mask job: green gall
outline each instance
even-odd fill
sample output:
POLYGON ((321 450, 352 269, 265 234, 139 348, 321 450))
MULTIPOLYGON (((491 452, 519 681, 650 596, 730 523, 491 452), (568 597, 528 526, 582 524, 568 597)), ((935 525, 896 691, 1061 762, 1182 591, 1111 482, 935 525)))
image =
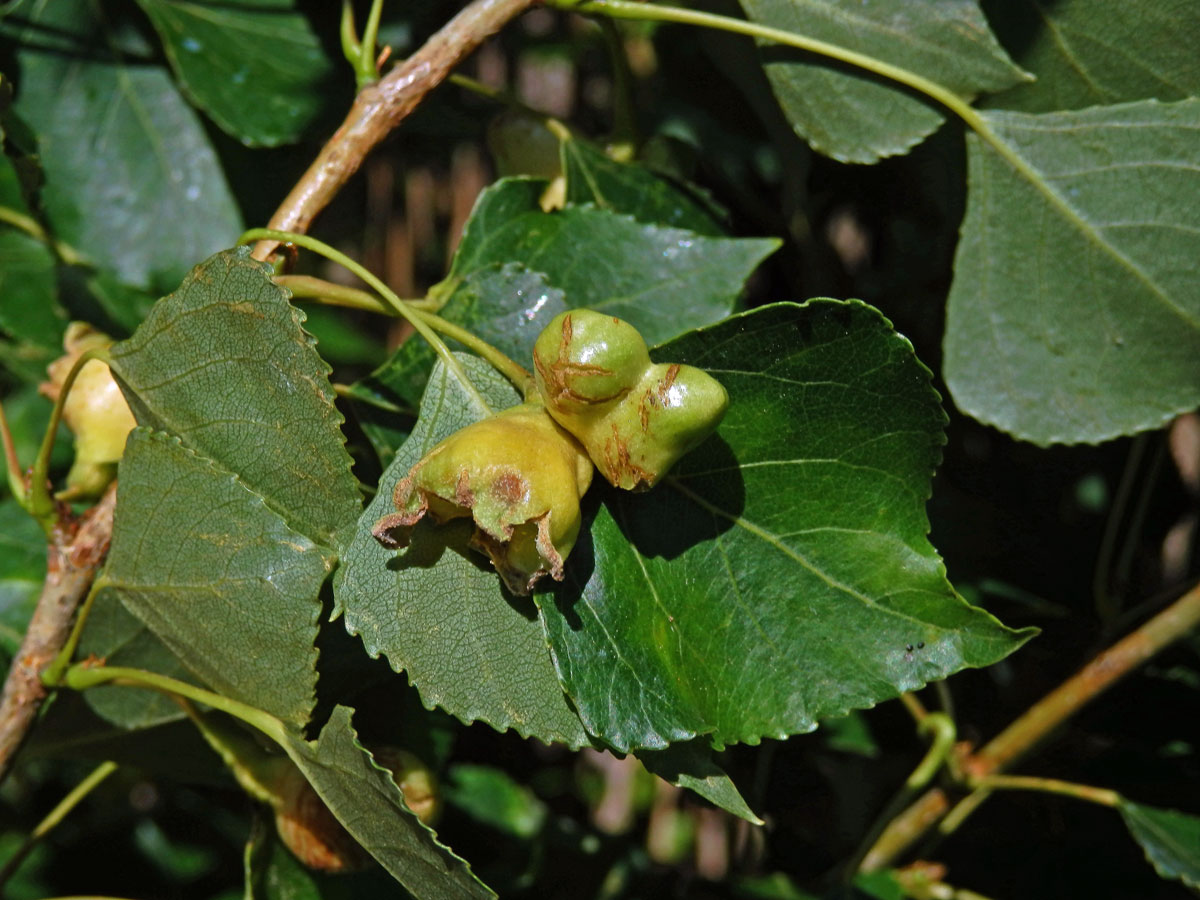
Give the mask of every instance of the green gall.
MULTIPOLYGON (((129 433, 137 423, 107 364, 100 360, 93 359, 85 363, 78 373, 63 404, 62 420, 75 436, 75 459, 67 478, 67 490, 63 494, 75 499, 97 498, 113 479, 129 433)), ((50 380, 39 387, 42 394, 57 401, 66 377, 81 355, 90 350, 106 348, 114 342, 110 337, 81 322, 71 322, 64 335, 64 355, 48 366, 50 380)))
POLYGON ((589 310, 580 309, 562 313, 550 322, 534 344, 535 383, 550 415, 579 440, 600 472, 612 485, 629 490, 645 490, 654 486, 681 457, 701 443, 716 429, 728 406, 728 396, 722 384, 701 369, 686 365, 651 362, 644 340, 630 323, 589 310))
POLYGON ((455 432, 429 451, 396 486, 393 499, 398 512, 381 518, 372 531, 378 541, 391 549, 407 545, 410 529, 426 515, 438 523, 469 516, 476 524, 471 545, 488 556, 512 594, 527 595, 545 574, 562 581, 564 562, 575 543, 581 524, 580 500, 590 484, 593 467, 586 453, 571 435, 548 416, 541 404, 531 403, 509 409, 455 432))
POLYGON ((625 396, 639 381, 651 362, 644 340, 633 326, 621 319, 586 309, 578 309, 559 314, 542 331, 535 342, 533 358, 538 387, 548 408, 558 421, 570 430, 575 423, 585 421, 625 396))

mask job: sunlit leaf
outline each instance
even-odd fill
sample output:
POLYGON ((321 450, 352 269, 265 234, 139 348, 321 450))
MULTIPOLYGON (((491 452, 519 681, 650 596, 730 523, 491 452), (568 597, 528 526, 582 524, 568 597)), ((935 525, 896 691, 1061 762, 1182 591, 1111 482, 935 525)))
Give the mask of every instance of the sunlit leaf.
POLYGON ((615 161, 590 142, 573 138, 562 143, 563 170, 566 177, 566 200, 575 205, 592 204, 599 208, 631 216, 637 221, 690 230, 702 235, 720 237, 725 231, 711 209, 681 187, 642 165, 615 161))
POLYGON ((969 137, 969 194, 947 314, 944 372, 955 402, 964 412, 1024 439, 1040 443, 1094 442, 1155 427, 1200 403, 1200 294, 1194 272, 1200 245, 1200 149, 1200 99, 1171 104, 1146 102, 1038 115, 990 111, 983 116, 997 143, 969 137))
MULTIPOLYGON (((900 0, 741 0, 749 18, 759 23, 837 45, 878 60, 914 72, 968 99, 982 92, 1007 88, 1027 77, 1009 59, 989 29, 976 0, 950 0, 917 4, 900 0)), ((818 151, 841 161, 867 163, 908 151, 940 126, 945 116, 938 106, 892 83, 872 76, 864 70, 835 64, 826 59, 768 43, 761 50, 763 62, 781 106, 797 132, 818 151)))
POLYGON ((303 315, 286 301, 286 293, 271 282, 267 265, 250 260, 247 248, 216 255, 195 268, 178 290, 158 303, 133 337, 110 348, 113 368, 140 423, 178 435, 186 446, 225 466, 298 531, 331 547, 332 531, 356 517, 360 500, 340 426, 343 419, 334 406, 327 365, 315 351, 312 338, 302 329, 303 315))
POLYGON ((112 543, 103 576, 105 585, 196 675, 213 688, 294 723, 305 723, 312 706, 316 677, 316 621, 321 609, 317 594, 332 565, 331 554, 291 528, 234 474, 188 450, 170 435, 138 428, 131 435, 118 473, 119 485, 112 543))
POLYGON ((451 277, 464 277, 483 268, 515 262, 543 275, 550 286, 562 291, 567 307, 587 307, 621 317, 635 325, 649 343, 657 343, 688 329, 720 319, 734 307, 745 281, 762 260, 780 245, 775 239, 736 239, 704 236, 688 230, 641 223, 631 217, 588 206, 568 208, 546 214, 537 203, 545 182, 525 179, 505 179, 485 190, 477 202, 452 265, 451 277))
POLYGON ((924 505, 942 442, 943 414, 927 371, 880 314, 861 303, 816 300, 802 306, 778 303, 692 333, 655 350, 654 358, 703 366, 725 385, 731 406, 717 434, 682 460, 665 483, 645 494, 598 490, 602 503, 567 566, 568 584, 538 597, 560 677, 589 730, 619 749, 654 748, 708 734, 715 746, 811 731, 822 718, 869 706, 969 666, 988 665, 1016 649, 1030 633, 1009 631, 984 611, 967 606, 948 585, 940 558, 930 545, 924 505))
MULTIPOLYGON (((395 669, 405 671, 427 706, 435 706, 465 721, 482 720, 500 730, 511 728, 523 735, 578 747, 588 738, 558 683, 535 607, 527 598, 509 597, 487 559, 466 548, 469 522, 433 527, 422 521, 414 531, 412 545, 399 553, 381 547, 370 531, 381 517, 394 511, 394 486, 428 450, 444 437, 477 419, 464 393, 439 364, 429 381, 416 427, 382 477, 376 496, 363 514, 343 551, 334 586, 337 608, 351 633, 360 635, 370 656, 383 654, 395 669)), ((495 410, 517 404, 520 398, 513 388, 481 360, 461 356, 471 378, 495 410)))

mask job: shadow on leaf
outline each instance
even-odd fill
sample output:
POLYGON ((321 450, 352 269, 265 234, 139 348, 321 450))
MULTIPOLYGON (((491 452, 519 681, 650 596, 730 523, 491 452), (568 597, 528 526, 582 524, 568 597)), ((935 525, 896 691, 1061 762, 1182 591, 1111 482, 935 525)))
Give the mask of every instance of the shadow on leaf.
POLYGON ((717 433, 683 459, 672 474, 653 490, 643 493, 631 493, 612 489, 605 491, 604 504, 623 534, 642 556, 674 560, 696 545, 712 540, 731 528, 745 508, 745 486, 738 462, 729 444, 717 433))

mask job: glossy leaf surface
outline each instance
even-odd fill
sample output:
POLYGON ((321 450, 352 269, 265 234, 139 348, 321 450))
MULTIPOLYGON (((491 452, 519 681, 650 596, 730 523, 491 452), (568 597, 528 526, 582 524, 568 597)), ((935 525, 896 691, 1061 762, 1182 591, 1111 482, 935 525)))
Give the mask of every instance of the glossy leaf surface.
POLYGON ((1148 102, 1038 115, 990 111, 983 115, 1004 153, 977 137, 969 137, 969 194, 947 314, 944 373, 957 406, 974 417, 1036 444, 1094 442, 1155 427, 1200 403, 1200 291, 1193 273, 1200 250, 1200 167, 1200 99, 1171 104, 1148 102))
POLYGON ((514 262, 544 274, 549 285, 562 291, 568 307, 586 307, 621 317, 635 325, 651 345, 722 317, 734 307, 744 282, 763 259, 780 245, 775 239, 739 239, 707 237, 686 230, 642 223, 626 216, 591 207, 571 207, 547 214, 537 204, 545 182, 523 179, 505 179, 485 190, 477 202, 452 265, 451 277, 462 277, 485 267, 514 262))
POLYGON ((805 305, 779 304, 744 314, 659 347, 653 356, 703 367, 722 382, 730 396, 729 410, 716 435, 680 461, 665 483, 645 494, 592 490, 602 503, 567 568, 568 584, 538 597, 560 677, 589 730, 619 749, 654 748, 708 734, 715 746, 811 731, 821 718, 868 706, 970 666, 988 665, 1018 647, 1030 635, 1009 631, 989 615, 964 603, 947 583, 941 560, 928 542, 924 505, 941 446, 944 418, 928 372, 880 314, 859 302, 813 301, 805 305))
POLYGON ((572 139, 562 142, 561 153, 566 183, 566 202, 577 205, 591 204, 599 208, 630 216, 640 222, 687 229, 706 236, 721 237, 725 231, 710 209, 679 186, 642 165, 619 162, 606 155, 599 147, 588 141, 572 139))
MULTIPOLYGON (((1009 87, 1026 77, 1009 59, 989 29, 976 0, 948 0, 917 4, 896 0, 740 0, 749 18, 755 22, 830 43, 918 74, 968 99, 982 92, 1009 87)), ((840 161, 866 163, 908 151, 940 126, 945 116, 940 108, 891 82, 877 80, 865 70, 831 64, 829 60, 775 45, 764 45, 760 52, 774 90, 793 128, 817 151, 840 161)))
POLYGON ((44 3, 30 1, 8 8, 3 36, 25 44, 16 50, 21 73, 16 110, 40 136, 39 153, 46 180, 41 196, 54 233, 129 284, 144 287, 173 285, 197 260, 232 242, 241 230, 240 215, 203 128, 163 67, 126 61, 95 5, 82 0, 60 0, 44 3))
MULTIPOLYGON (((454 284, 451 293, 437 314, 465 328, 528 369, 532 363, 532 348, 538 334, 559 313, 568 308, 562 291, 550 286, 543 275, 516 264, 496 264, 472 272, 454 284)), ((421 338, 411 338, 369 376, 352 386, 350 395, 372 404, 384 403, 417 408, 437 356, 421 338)), ((446 339, 451 348, 460 348, 454 340, 446 339)))
POLYGON ((273 146, 297 141, 319 113, 331 87, 333 67, 308 19, 297 8, 297 0, 263 0, 241 5, 201 0, 174 3, 169 0, 138 0, 162 40, 171 64, 188 96, 229 134, 251 146, 273 146))
MULTIPOLYGON (((422 521, 414 531, 412 545, 398 552, 382 548, 370 531, 381 517, 394 511, 394 486, 425 453, 444 437, 476 420, 463 391, 440 364, 434 371, 424 397, 417 426, 382 477, 376 496, 361 517, 344 551, 335 581, 335 601, 350 633, 360 635, 370 656, 384 655, 395 669, 405 671, 426 705, 438 707, 464 721, 483 720, 498 730, 515 729, 519 734, 575 747, 588 742, 584 729, 563 694, 549 656, 536 609, 528 599, 508 596, 486 558, 465 547, 471 530, 467 521, 436 527, 422 521)), ((520 402, 511 386, 480 360, 461 356, 472 380, 496 411, 520 402)))

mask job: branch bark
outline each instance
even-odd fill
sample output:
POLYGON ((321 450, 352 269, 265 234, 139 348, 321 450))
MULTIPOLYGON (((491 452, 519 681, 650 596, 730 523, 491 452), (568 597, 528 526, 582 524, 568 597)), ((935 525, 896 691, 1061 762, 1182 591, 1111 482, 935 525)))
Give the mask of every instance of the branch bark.
POLYGON ((69 636, 76 611, 103 561, 111 540, 116 488, 115 482, 95 506, 55 534, 47 549, 47 573, 38 602, 19 650, 8 673, 0 700, 0 782, 7 775, 17 752, 27 736, 47 692, 40 679, 42 669, 56 658, 69 636))
MULTIPOLYGON (((1200 625, 1200 585, 1186 593, 1170 606, 1100 654, 1029 709, 986 745, 961 761, 962 771, 969 781, 983 779, 1008 767, 1028 753, 1052 731, 1117 682, 1166 647, 1200 625)), ((933 788, 920 797, 888 825, 859 867, 861 871, 874 871, 890 864, 913 845, 950 811, 950 796, 940 788, 933 788)))
MULTIPOLYGON (((378 82, 360 90, 346 118, 274 214, 268 227, 278 230, 306 233, 313 220, 358 169, 369 152, 414 109, 429 92, 448 76, 453 67, 518 14, 536 4, 540 0, 473 0, 407 60, 378 82)), ((266 260, 279 244, 273 241, 260 241, 252 252, 256 259, 266 260)))

